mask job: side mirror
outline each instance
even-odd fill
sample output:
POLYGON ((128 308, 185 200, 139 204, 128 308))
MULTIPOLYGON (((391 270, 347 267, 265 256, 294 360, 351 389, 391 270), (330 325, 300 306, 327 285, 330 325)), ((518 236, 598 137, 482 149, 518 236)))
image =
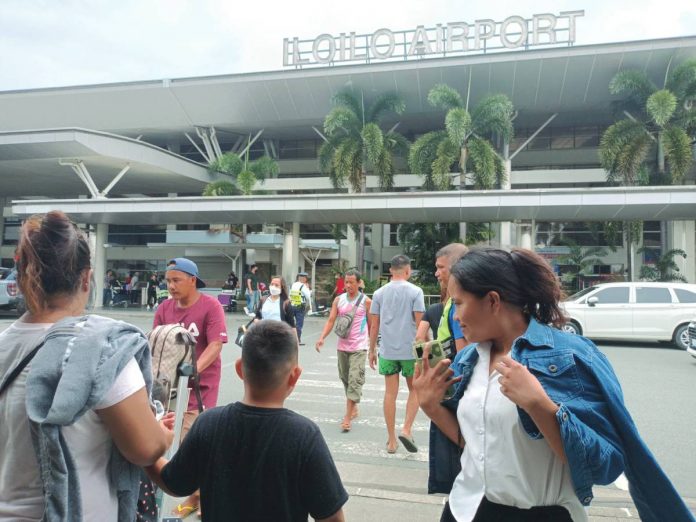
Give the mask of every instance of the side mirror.
POLYGON ((589 306, 594 307, 599 301, 599 299, 595 296, 593 296, 588 298, 587 303, 589 306))

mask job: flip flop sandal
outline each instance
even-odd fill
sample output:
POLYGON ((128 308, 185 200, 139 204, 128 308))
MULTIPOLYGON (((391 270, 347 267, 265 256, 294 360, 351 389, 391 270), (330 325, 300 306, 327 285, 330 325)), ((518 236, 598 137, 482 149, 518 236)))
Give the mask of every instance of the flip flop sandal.
POLYGON ((418 449, 416 445, 412 436, 410 437, 402 434, 398 436, 399 440, 408 452, 413 453, 417 453, 418 449))
POLYGON ((347 432, 349 432, 351 429, 351 423, 350 421, 346 421, 344 420, 341 424, 341 428, 344 433, 347 432))
POLYGON ((172 514, 181 517, 182 519, 187 517, 193 513, 193 512, 198 510, 198 506, 193 505, 185 505, 179 504, 173 511, 172 509, 172 514))
POLYGON ((394 454, 397 452, 398 446, 398 445, 393 448, 390 448, 389 446, 389 442, 387 442, 386 445, 386 450, 388 454, 394 454))

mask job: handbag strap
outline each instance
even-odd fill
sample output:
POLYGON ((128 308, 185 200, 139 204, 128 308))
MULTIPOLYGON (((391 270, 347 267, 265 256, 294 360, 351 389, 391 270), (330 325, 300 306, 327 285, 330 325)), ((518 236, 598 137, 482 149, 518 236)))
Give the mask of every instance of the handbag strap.
POLYGON ((4 392, 27 366, 38 352, 40 348, 44 345, 43 341, 37 346, 22 359, 19 363, 10 373, 5 379, 0 386, 0 397, 4 392))

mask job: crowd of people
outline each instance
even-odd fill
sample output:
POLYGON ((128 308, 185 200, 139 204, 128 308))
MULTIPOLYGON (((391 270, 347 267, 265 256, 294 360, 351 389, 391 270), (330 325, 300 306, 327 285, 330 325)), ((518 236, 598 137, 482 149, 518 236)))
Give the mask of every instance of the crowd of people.
MULTIPOLYGON (((152 495, 150 480, 169 495, 187 498, 174 509, 181 518, 197 511, 204 520, 276 521, 309 519, 341 522, 348 496, 325 441, 316 424, 284 406, 303 374, 299 359, 302 323, 297 312, 306 310, 306 274, 300 273, 289 290, 282 277, 271 278, 268 297, 260 297, 255 266, 244 278, 255 323, 244 336, 241 355, 233 367, 245 386, 241 400, 217 407, 222 368, 221 352, 228 339, 221 303, 199 291, 206 285, 193 261, 181 257, 170 261, 164 276, 170 297, 157 308, 152 326, 177 324, 193 334, 203 413, 192 398, 184 414, 181 445, 170 460, 163 456, 173 441, 174 416, 153 411, 151 354, 145 334, 124 322, 87 313, 95 292, 88 243, 78 227, 62 212, 31 217, 23 224, 17 251, 18 284, 25 295, 28 311, 0 335, 0 521, 132 521, 141 516, 139 494, 152 495)), ((345 272, 343 292, 336 296, 315 348, 321 353, 332 330, 337 335, 338 373, 347 397, 340 429, 347 432, 358 415, 367 366, 384 376, 384 414, 388 453, 396 452, 399 441, 409 453, 419 451, 411 431, 419 410, 431 420, 428 492, 448 494, 440 521, 583 521, 594 484, 608 484, 625 472, 641 519, 648 522, 695 520, 640 437, 625 406, 618 381, 606 358, 590 340, 562 331, 561 285, 545 261, 533 252, 521 249, 474 248, 452 243, 434 254, 435 270, 442 290, 440 306, 425 309, 422 290, 410 282, 411 261, 402 254, 391 259, 391 281, 369 297, 359 289, 363 276, 356 270, 345 272), (406 414, 397 436, 395 415, 400 373, 408 387, 406 414)))

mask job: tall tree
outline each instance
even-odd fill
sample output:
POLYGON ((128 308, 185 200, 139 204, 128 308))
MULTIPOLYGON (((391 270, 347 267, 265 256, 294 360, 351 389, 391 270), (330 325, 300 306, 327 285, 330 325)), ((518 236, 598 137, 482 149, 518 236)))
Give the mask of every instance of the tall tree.
POLYGON ((434 255, 439 249, 448 244, 455 241, 459 238, 458 223, 410 223, 400 225, 398 231, 398 241, 405 254, 411 258, 413 268, 420 270, 419 281, 424 284, 436 284, 434 273, 434 255))
MULTIPOLYGON (((658 88, 643 71, 627 70, 618 72, 611 81, 609 87, 611 94, 623 97, 614 104, 625 117, 609 127, 601 138, 599 155, 602 167, 606 170, 608 182, 626 186, 634 186, 638 184, 681 184, 693 163, 692 147, 696 137, 696 60, 690 60, 683 63, 666 75, 662 88, 658 88)), ((627 249, 627 263, 630 279, 633 271, 633 245, 639 243, 642 226, 639 222, 623 224, 622 231, 627 249)), ((609 230, 616 232, 616 224, 608 224, 609 230)), ((661 227, 663 239, 665 235, 664 222, 661 227)))
POLYGON ((583 275, 587 275, 587 270, 597 264, 605 264, 600 256, 607 256, 607 251, 602 247, 583 247, 572 240, 566 239, 561 243, 569 248, 569 252, 559 256, 556 260, 558 264, 569 266, 570 270, 563 274, 561 278, 564 283, 568 285, 573 293, 579 289, 579 277, 583 275))
MULTIPOLYGON (((379 124, 386 113, 402 114, 405 109, 405 102, 397 93, 385 93, 379 96, 369 106, 365 106, 363 93, 356 94, 352 89, 344 89, 335 94, 332 98, 333 107, 324 119, 324 130, 327 140, 318 151, 321 171, 329 176, 334 188, 342 188, 347 184, 353 192, 365 193, 368 173, 378 176, 380 190, 389 190, 393 188, 395 171, 394 158, 398 155, 406 157, 410 143, 404 137, 393 129, 384 132, 379 124)), ((361 222, 359 230, 358 262, 361 269, 364 259, 365 237, 365 224, 361 222)))
MULTIPOLYGON (((463 190, 469 181, 475 190, 486 190, 501 187, 505 180, 505 171, 502 159, 488 138, 494 136, 508 144, 513 135, 514 106, 507 96, 500 94, 487 96, 469 113, 467 99, 466 103, 456 90, 446 84, 439 84, 432 88, 428 95, 428 100, 430 104, 446 111, 444 129, 427 133, 417 139, 412 146, 409 155, 409 165, 412 172, 423 177, 423 187, 427 190, 449 190, 451 186, 451 173, 457 166, 461 173, 460 186, 463 190)), ((471 230, 467 230, 465 241, 469 243, 488 240, 490 234, 485 227, 474 225, 471 230)))

